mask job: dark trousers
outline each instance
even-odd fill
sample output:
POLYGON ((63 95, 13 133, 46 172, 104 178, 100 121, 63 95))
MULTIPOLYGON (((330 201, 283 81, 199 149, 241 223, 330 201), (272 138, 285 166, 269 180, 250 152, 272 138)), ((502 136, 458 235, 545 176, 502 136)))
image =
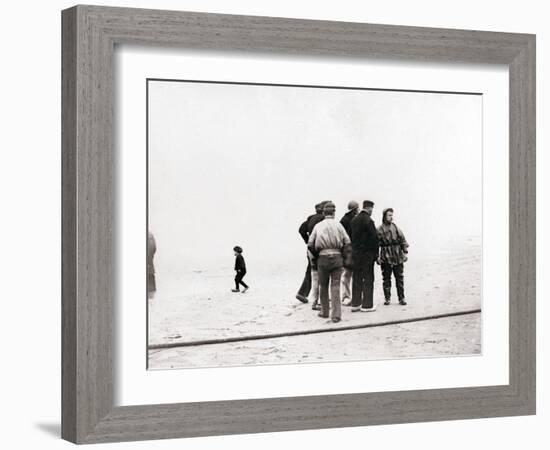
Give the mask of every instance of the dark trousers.
POLYGON ((317 262, 322 315, 328 316, 330 308, 332 319, 341 319, 340 283, 343 267, 343 263, 342 256, 338 254, 332 254, 328 255, 320 255, 317 262), (329 301, 329 283, 330 285, 330 302, 329 301), (332 306, 328 303, 332 302, 332 306))
POLYGON ((237 273, 235 277, 235 283, 236 289, 239 289, 239 285, 241 285, 245 288, 248 288, 248 285, 242 281, 245 275, 246 275, 246 271, 237 271, 237 273))
POLYGON ((361 306, 364 308, 373 308, 374 266, 378 255, 376 251, 353 252, 353 271, 352 294, 352 306, 361 306))
POLYGON ((147 292, 155 292, 156 290, 156 285, 155 274, 153 273, 148 273, 147 278, 147 292))
POLYGON ((405 299, 404 288, 404 265, 402 264, 395 265, 387 264, 383 263, 381 266, 383 279, 383 287, 385 299, 389 300, 391 296, 391 281, 392 273, 394 274, 395 278, 398 296, 399 301, 405 299))
POLYGON ((151 261, 147 261, 147 292, 155 292, 156 290, 155 269, 153 264, 151 261))
POLYGON ((311 282, 312 284, 311 275, 311 264, 309 258, 308 259, 308 263, 306 272, 302 283, 297 294, 306 297, 309 295, 311 288, 311 282))

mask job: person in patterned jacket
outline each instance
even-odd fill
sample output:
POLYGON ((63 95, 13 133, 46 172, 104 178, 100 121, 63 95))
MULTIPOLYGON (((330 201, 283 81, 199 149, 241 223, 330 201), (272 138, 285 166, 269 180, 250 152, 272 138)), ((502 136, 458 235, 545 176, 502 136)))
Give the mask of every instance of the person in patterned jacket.
POLYGON ((403 232, 393 221, 394 210, 390 208, 383 209, 382 223, 377 230, 379 242, 379 257, 378 262, 381 266, 383 281, 383 288, 385 300, 384 305, 389 305, 391 300, 391 278, 393 273, 395 279, 399 303, 401 305, 406 305, 404 289, 404 264, 407 260, 408 249, 409 245, 406 240, 403 232))

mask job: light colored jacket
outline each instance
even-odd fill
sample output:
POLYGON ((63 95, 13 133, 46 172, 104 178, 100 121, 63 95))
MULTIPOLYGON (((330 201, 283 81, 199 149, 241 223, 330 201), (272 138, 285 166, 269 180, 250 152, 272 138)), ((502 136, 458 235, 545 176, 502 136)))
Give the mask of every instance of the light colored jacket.
POLYGON ((314 254, 322 254, 327 253, 332 250, 340 252, 345 245, 350 244, 350 238, 342 225, 331 216, 327 216, 324 220, 316 224, 310 235, 308 243, 308 247, 312 250, 314 254))

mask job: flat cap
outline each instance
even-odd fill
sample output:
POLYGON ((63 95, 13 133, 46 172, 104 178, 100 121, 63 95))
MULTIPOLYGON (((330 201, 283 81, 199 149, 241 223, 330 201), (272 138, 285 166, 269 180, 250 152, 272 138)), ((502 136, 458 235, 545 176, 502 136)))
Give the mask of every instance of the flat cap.
POLYGON ((348 204, 348 210, 350 211, 359 207, 359 205, 357 201, 351 200, 348 204))

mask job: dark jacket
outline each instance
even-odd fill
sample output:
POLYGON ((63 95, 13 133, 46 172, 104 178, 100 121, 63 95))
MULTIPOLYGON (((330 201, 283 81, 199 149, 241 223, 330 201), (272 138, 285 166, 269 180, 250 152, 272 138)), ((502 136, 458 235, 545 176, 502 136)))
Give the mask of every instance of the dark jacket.
POLYGON ((408 252, 409 245, 407 242, 403 232, 394 222, 390 223, 382 223, 377 229, 379 239, 380 251, 380 260, 382 264, 399 265, 405 263, 405 256, 408 252))
POLYGON ((353 252, 360 252, 373 251, 378 252, 379 246, 377 230, 373 220, 371 218, 365 211, 361 211, 351 222, 351 237, 353 252))
POLYGON ((238 272, 246 272, 246 267, 244 258, 241 253, 236 256, 235 262, 235 266, 234 269, 238 272))
POLYGON ((356 212, 353 210, 351 210, 344 215, 340 221, 340 222, 346 231, 351 240, 351 223, 352 219, 356 216, 356 212))
POLYGON ((307 244, 309 240, 309 236, 311 233, 315 225, 324 219, 324 215, 317 212, 316 214, 309 216, 300 226, 298 231, 303 240, 307 244))

